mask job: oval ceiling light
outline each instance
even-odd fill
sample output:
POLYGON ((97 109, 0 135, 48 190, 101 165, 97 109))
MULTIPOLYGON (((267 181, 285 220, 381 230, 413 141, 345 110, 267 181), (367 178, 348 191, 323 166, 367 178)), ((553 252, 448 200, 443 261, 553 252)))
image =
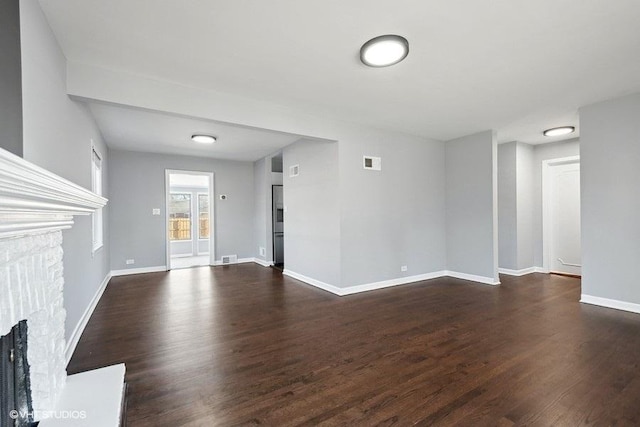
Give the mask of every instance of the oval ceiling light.
POLYGON ((195 134, 191 136, 192 141, 203 144, 212 144, 216 142, 216 137, 208 135, 200 134, 195 134))
POLYGON ((409 52, 409 45, 407 40, 403 37, 396 35, 382 35, 374 38, 366 42, 360 49, 360 60, 366 65, 372 67, 384 67, 396 64, 406 58, 409 52))
POLYGON ((556 136, 560 136, 572 133, 575 131, 575 127, 571 126, 561 126, 563 127, 559 127, 548 129, 543 132, 544 136, 552 137, 556 136))

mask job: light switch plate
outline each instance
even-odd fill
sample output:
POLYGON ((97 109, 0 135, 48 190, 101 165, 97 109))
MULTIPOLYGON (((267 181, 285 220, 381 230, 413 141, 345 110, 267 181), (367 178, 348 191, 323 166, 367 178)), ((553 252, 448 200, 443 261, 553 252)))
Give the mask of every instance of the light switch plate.
POLYGON ((152 215, 160 215, 160 209, 158 208, 153 208, 152 213, 152 215))

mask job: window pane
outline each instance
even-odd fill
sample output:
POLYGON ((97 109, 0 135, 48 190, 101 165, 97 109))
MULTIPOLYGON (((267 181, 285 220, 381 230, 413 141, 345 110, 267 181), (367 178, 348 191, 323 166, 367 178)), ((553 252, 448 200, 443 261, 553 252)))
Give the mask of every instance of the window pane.
POLYGON ((204 194, 199 194, 198 197, 199 223, 199 239, 209 239, 210 234, 209 207, 209 199, 208 195, 204 194))
POLYGON ((169 208, 169 240, 191 240, 191 195, 189 194, 175 193, 170 195, 169 208))

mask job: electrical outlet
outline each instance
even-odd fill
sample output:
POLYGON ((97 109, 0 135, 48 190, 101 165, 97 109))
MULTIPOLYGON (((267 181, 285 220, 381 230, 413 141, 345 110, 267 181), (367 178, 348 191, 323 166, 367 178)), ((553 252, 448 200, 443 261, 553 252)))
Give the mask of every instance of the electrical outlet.
POLYGON ((153 208, 152 211, 152 215, 157 215, 159 216, 161 211, 160 210, 159 208, 153 208))
POLYGON ((133 259, 127 259, 126 261, 126 265, 131 265, 135 263, 135 260, 133 259))
POLYGON ((260 256, 266 256, 266 249, 263 247, 259 247, 259 252, 260 256))
POLYGON ((401 272, 406 272, 408 269, 409 268, 405 265, 404 265, 402 266, 401 267, 401 272))

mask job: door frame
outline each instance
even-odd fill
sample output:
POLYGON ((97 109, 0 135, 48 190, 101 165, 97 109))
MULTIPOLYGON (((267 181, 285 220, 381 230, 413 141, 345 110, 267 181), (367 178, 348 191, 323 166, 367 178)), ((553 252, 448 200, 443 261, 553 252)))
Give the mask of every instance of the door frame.
MULTIPOLYGON (((209 186, 208 190, 209 200, 209 212, 210 218, 209 229, 209 266, 215 265, 215 228, 215 223, 216 219, 215 210, 214 187, 214 172, 165 169, 165 210, 164 233, 166 260, 166 269, 171 271, 171 252, 169 238, 169 214, 170 186, 170 175, 175 174, 207 176, 209 180, 209 186)), ((192 220, 192 236, 197 244, 197 238, 198 230, 193 230, 193 217, 192 220)))
POLYGON ((555 166, 578 163, 580 163, 580 155, 544 160, 542 162, 542 211, 543 249, 543 270, 546 274, 550 272, 550 242, 552 238, 551 198, 552 194, 552 180, 551 168, 555 166))

